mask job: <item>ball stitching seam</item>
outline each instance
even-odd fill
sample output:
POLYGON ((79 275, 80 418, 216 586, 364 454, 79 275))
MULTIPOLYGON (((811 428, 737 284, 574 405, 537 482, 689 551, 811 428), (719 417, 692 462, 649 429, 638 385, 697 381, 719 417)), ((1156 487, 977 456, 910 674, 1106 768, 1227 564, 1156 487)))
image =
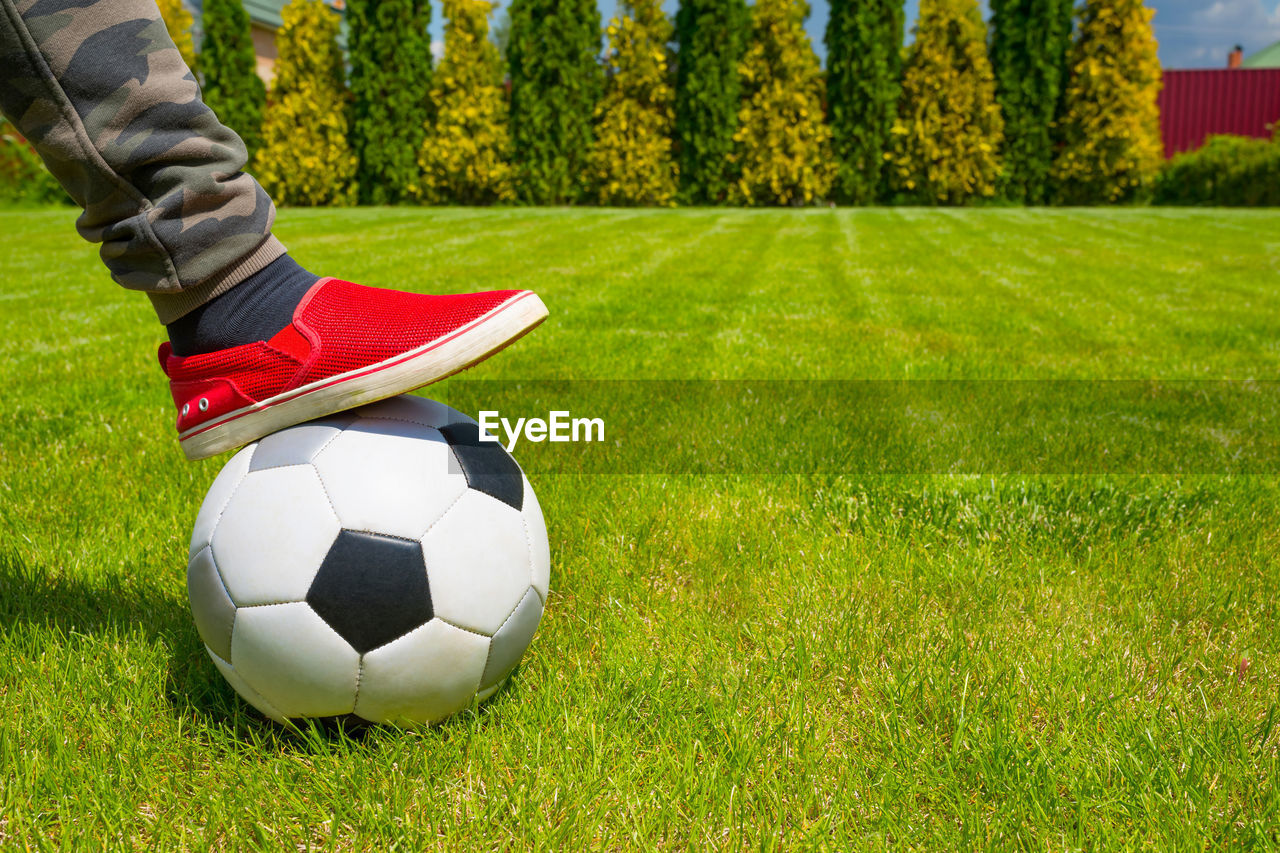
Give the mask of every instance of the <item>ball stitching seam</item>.
POLYGON ((403 536, 370 529, 349 527, 343 526, 340 530, 350 533, 360 533, 372 535, 382 538, 399 540, 411 544, 420 545, 422 540, 409 537, 403 536))
POLYGON ((462 499, 471 490, 469 487, 461 492, 454 500, 427 528, 419 537, 417 541, 421 544, 422 542, 435 526, 439 524, 462 499))
POLYGON ((211 544, 204 547, 209 551, 209 558, 213 565, 219 584, 227 598, 231 602, 233 610, 229 626, 227 630, 228 665, 233 665, 230 660, 231 656, 231 650, 234 633, 235 618, 236 612, 239 608, 226 585, 225 579, 221 575, 220 568, 211 544))
POLYGON ((323 478, 318 470, 313 463, 307 463, 308 467, 313 471, 329 506, 332 514, 339 527, 340 532, 342 528, 342 520, 341 516, 333 502, 323 478))
POLYGON ((435 617, 445 624, 473 635, 485 638, 487 640, 491 640, 493 636, 466 627, 455 623, 438 615, 435 617))
POLYGON ((354 714, 358 705, 362 683, 365 664, 365 655, 361 654, 359 658, 358 663, 354 693, 353 697, 352 712, 354 714))
POLYGON ((212 556, 212 540, 221 520, 238 490, 251 472, 252 459, 256 452, 256 445, 250 453, 245 469, 230 490, 226 499, 214 518, 213 523, 210 527, 209 541, 205 544, 211 549, 212 556))
POLYGON ((361 418, 357 417, 351 423, 337 429, 336 433, 332 436, 319 448, 313 453, 307 463, 312 465, 318 457, 351 426, 358 422, 361 418))
POLYGON ((484 674, 487 670, 492 658, 493 650, 493 641, 520 608, 531 591, 536 594, 536 590, 531 584, 525 592, 502 622, 491 636, 486 656, 485 666, 481 674, 481 686, 483 686, 484 674))

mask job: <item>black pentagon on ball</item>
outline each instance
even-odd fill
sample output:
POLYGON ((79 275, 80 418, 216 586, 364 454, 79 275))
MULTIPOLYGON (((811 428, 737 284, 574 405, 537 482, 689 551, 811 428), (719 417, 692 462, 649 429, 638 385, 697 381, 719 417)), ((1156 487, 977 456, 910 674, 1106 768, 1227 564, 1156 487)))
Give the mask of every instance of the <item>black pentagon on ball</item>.
POLYGON ((392 641, 414 630, 432 619, 433 611, 426 568, 420 543, 406 539, 343 529, 338 535, 322 563, 306 596, 306 603, 358 652, 362 654, 392 641))
POLYGON ((497 441, 480 441, 478 424, 462 422, 448 425, 440 429, 449 445, 471 489, 487 494, 509 505, 518 511, 522 509, 524 490, 522 473, 517 463, 497 441))

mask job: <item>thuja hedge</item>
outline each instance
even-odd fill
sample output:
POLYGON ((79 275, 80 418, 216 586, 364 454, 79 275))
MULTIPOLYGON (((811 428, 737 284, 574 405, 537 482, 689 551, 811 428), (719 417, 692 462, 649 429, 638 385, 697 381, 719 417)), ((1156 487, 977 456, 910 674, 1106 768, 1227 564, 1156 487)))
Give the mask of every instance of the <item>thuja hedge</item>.
MULTIPOLYGON (((1213 137, 1203 149, 1161 164, 1155 95, 1160 77, 1144 0, 1085 0, 1070 54, 1062 116, 1053 122, 1056 157, 1049 171, 1040 137, 1033 169, 1008 134, 1024 136, 1047 121, 1056 88, 1029 71, 1038 56, 1061 76, 1062 33, 1024 32, 1008 24, 1043 6, 1045 20, 1062 18, 1064 0, 994 0, 996 32, 990 41, 974 0, 925 0, 905 69, 862 53, 885 32, 898 32, 894 0, 836 2, 828 35, 832 67, 823 73, 800 25, 807 6, 795 0, 681 0, 675 30, 679 51, 668 50, 670 24, 655 2, 623 4, 632 14, 612 28, 607 69, 599 64, 599 16, 594 0, 514 0, 506 63, 486 36, 489 2, 474 0, 465 34, 457 26, 462 0, 449 6, 454 49, 464 34, 480 52, 453 51, 433 73, 425 55, 420 72, 394 70, 435 83, 429 95, 401 93, 436 109, 426 120, 412 110, 382 110, 380 121, 403 127, 394 158, 374 156, 358 102, 380 98, 356 55, 349 74, 337 46, 337 15, 317 0, 292 0, 290 14, 305 6, 316 26, 285 27, 266 125, 270 143, 248 167, 283 204, 332 204, 353 202, 358 167, 372 184, 359 194, 363 202, 394 203, 407 197, 434 203, 687 203, 796 204, 885 200, 879 184, 887 165, 894 201, 958 204, 1047 199, 1062 203, 1280 205, 1280 142, 1213 137), (1011 124, 1010 80, 1033 85, 1038 111, 1011 124), (642 39, 625 26, 641 7, 654 12, 642 39), (293 73, 291 58, 313 66, 323 57, 322 70, 293 73), (866 91, 851 84, 874 70, 877 84, 866 91), (988 55, 999 58, 1002 89, 996 88, 988 55), (638 156, 653 167, 633 186, 638 156), (892 143, 877 132, 892 115, 892 143)), ((205 0, 200 65, 205 98, 254 150, 262 145, 261 92, 241 0, 205 0)), ((47 203, 65 198, 24 139, 0 125, 0 203, 47 203)), ((425 30, 426 0, 360 0, 353 14, 376 7, 390 30, 425 30)), ((390 45, 362 38, 361 21, 352 21, 350 50, 367 52, 381 73, 390 45)), ((190 27, 174 19, 179 36, 190 27)), ((372 134, 390 144, 391 133, 372 134)))
POLYGON ((1163 165, 1156 180, 1154 199, 1156 204, 1177 205, 1249 206, 1280 206, 1280 141, 1222 135, 1210 137, 1206 144, 1197 150, 1176 156, 1163 165))

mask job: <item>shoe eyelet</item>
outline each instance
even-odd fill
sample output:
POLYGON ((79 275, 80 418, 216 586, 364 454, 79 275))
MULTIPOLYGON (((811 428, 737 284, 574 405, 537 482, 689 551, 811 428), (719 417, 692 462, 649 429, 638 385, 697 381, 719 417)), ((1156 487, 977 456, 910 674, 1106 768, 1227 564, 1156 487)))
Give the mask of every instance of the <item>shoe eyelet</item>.
POLYGON ((207 411, 209 407, 209 403, 207 398, 201 398, 198 403, 198 407, 201 412, 207 411))
POLYGON ((183 404, 181 411, 181 415, 184 417, 188 415, 190 406, 187 404, 183 404))

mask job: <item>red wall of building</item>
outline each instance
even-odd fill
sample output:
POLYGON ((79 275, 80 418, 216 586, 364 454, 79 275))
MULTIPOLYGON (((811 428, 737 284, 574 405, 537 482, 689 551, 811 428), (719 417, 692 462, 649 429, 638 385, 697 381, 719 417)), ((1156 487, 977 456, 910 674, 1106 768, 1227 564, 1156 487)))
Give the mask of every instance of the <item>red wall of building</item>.
POLYGON ((1269 137, 1268 126, 1280 119, 1280 69, 1214 69, 1210 70, 1164 70, 1159 103, 1165 157, 1198 148, 1210 134, 1233 134, 1255 137, 1269 137))

